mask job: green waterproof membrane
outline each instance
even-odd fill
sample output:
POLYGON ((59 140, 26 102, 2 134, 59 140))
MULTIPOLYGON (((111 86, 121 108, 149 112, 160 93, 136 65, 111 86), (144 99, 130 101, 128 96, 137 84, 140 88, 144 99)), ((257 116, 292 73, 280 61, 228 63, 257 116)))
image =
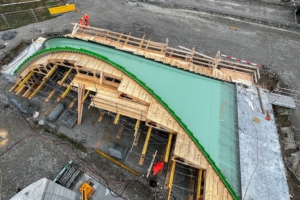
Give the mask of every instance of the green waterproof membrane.
POLYGON ((236 116, 235 84, 224 82, 196 74, 173 67, 109 47, 91 42, 68 38, 51 38, 44 43, 44 49, 38 52, 23 62, 15 72, 35 57, 53 51, 70 51, 82 53, 101 59, 121 70, 135 80, 156 98, 172 115, 181 125, 190 136, 209 161, 225 184, 235 200, 240 198, 240 178, 238 152, 238 143, 236 125, 237 121, 236 116))

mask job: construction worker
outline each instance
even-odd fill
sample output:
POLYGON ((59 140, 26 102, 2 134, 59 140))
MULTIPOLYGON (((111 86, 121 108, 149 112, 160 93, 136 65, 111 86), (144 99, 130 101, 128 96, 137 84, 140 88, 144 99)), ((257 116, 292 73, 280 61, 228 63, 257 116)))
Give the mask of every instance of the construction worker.
POLYGON ((81 17, 79 21, 80 27, 82 29, 84 29, 85 25, 85 21, 83 17, 81 17))
POLYGON ((154 164, 153 169, 153 176, 155 176, 158 172, 162 170, 164 166, 164 162, 156 162, 158 163, 154 164))
POLYGON ((89 19, 90 19, 87 13, 84 15, 85 24, 86 26, 90 26, 89 23, 89 19))

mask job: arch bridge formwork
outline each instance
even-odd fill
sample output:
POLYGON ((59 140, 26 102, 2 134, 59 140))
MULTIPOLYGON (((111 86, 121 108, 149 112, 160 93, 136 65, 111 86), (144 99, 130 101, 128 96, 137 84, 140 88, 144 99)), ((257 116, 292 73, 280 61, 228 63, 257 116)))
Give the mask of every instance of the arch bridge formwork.
MULTIPOLYGON (((170 182, 168 186, 170 192, 176 161, 184 164, 199 169, 198 178, 197 196, 201 195, 208 199, 238 199, 240 185, 236 141, 236 130, 230 126, 235 126, 234 100, 227 96, 225 100, 219 102, 218 98, 223 95, 213 92, 221 93, 224 88, 229 89, 234 87, 223 82, 213 80, 186 72, 138 57, 133 59, 132 55, 95 44, 89 44, 83 41, 76 41, 74 46, 74 39, 60 38, 55 38, 45 42, 45 48, 25 61, 16 72, 18 76, 16 83, 11 91, 30 99, 34 97, 45 84, 55 84, 59 86, 60 96, 57 101, 73 92, 77 94, 78 102, 78 122, 81 123, 82 105, 86 100, 90 106, 103 109, 117 114, 117 116, 123 115, 137 120, 137 125, 141 120, 150 127, 146 138, 150 137, 152 127, 158 129, 169 132, 169 138, 176 137, 172 152, 170 144, 167 148, 165 161, 170 163, 170 182), (166 74, 179 78, 170 82, 164 79, 166 74), (197 118, 196 114, 200 114, 201 109, 209 115, 197 118), (60 73, 62 78, 58 80, 52 78, 56 73, 60 73), (189 83, 180 82, 183 73, 189 83), (228 113, 228 106, 232 106, 230 113, 229 120, 225 118, 228 113), (200 106, 191 107, 183 104, 205 104, 200 106), (117 62, 117 56, 122 56, 124 63, 117 62), (181 105, 182 112, 171 110, 181 105), (169 94, 162 96, 166 91, 159 89, 167 87, 169 94), (231 158, 221 155, 228 150, 231 158), (193 88, 200 89, 194 93, 189 92, 193 88), (155 69, 145 65, 157 65, 155 69), (194 102, 202 98, 206 102, 194 102), (186 98, 192 101, 190 103, 184 102, 186 98), (181 96, 183 92, 188 92, 185 97, 181 96), (215 102, 219 105, 208 105, 215 102), (206 124, 212 124, 205 129, 206 124), (157 70, 154 75, 152 70, 157 70), (219 113, 214 117, 213 113, 219 113), (228 139, 224 139, 227 133, 228 139), (236 149, 232 153, 230 149, 236 149), (227 121, 231 121, 228 126, 227 121), (203 179, 205 184, 201 184, 203 179), (215 142, 216 146, 211 144, 215 142), (102 55, 97 54, 99 51, 102 55)), ((147 144, 147 138, 138 164, 142 164, 148 144, 147 144)), ((55 89, 48 95, 48 101, 55 89)))

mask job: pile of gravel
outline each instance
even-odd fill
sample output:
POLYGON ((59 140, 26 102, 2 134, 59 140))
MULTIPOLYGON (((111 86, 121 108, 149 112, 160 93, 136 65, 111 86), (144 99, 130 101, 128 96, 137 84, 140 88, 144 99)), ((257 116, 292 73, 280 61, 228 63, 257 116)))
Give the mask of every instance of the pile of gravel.
POLYGON ((15 37, 18 33, 15 31, 8 31, 4 32, 1 36, 1 39, 4 40, 11 40, 15 38, 15 37))

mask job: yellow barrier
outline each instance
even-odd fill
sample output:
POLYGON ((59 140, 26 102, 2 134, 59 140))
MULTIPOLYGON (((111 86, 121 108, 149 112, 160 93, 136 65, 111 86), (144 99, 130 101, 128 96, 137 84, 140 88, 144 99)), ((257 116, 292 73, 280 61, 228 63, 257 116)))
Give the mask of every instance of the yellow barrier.
POLYGON ((55 7, 49 8, 48 9, 51 15, 54 15, 63 13, 73 11, 77 10, 76 9, 75 4, 67 4, 69 5, 55 7))

